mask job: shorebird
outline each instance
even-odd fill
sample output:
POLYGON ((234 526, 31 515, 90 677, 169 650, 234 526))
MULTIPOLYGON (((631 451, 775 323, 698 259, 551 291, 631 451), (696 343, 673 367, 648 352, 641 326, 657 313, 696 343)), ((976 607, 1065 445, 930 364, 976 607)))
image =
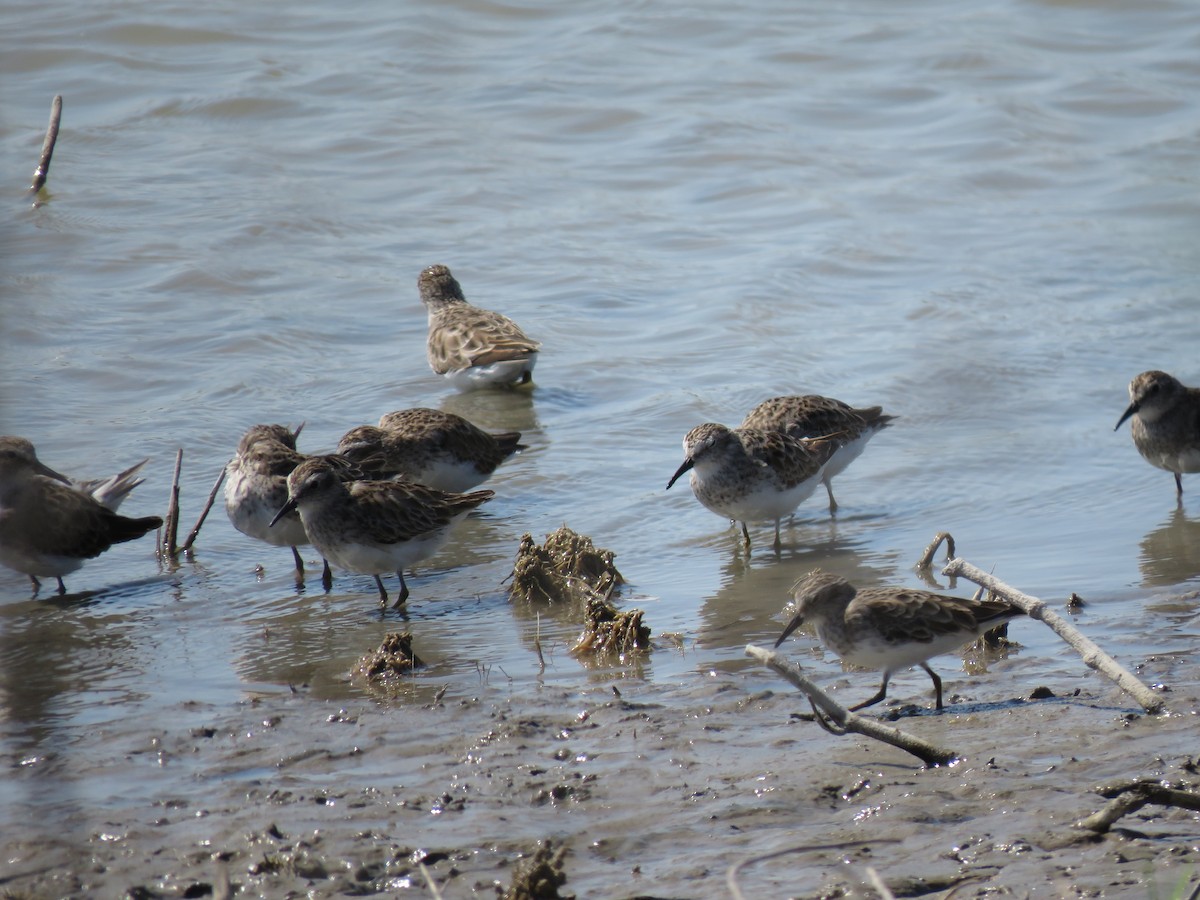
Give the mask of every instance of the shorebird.
POLYGON ((707 422, 690 430, 683 440, 685 459, 666 485, 668 490, 684 472, 691 471, 690 484, 695 496, 705 507, 721 516, 741 522, 745 546, 751 547, 746 521, 775 520, 775 551, 780 549, 780 521, 813 493, 825 466, 838 446, 831 441, 794 438, 784 432, 749 428, 732 428, 707 422))
POLYGON ((520 432, 492 434, 477 427, 461 416, 428 408, 412 408, 389 413, 381 417, 379 427, 361 425, 346 433, 338 444, 337 452, 357 464, 368 476, 387 477, 398 474, 425 485, 449 492, 465 492, 486 481, 503 461, 525 447, 519 443, 520 432))
POLYGON ((880 690, 869 699, 850 708, 853 712, 885 700, 889 680, 895 672, 919 665, 933 680, 937 709, 943 709, 942 680, 927 664, 928 659, 955 650, 1022 613, 1020 609, 1000 601, 975 601, 909 588, 883 587, 858 590, 837 575, 815 570, 798 583, 793 592, 798 611, 775 643, 776 648, 801 624, 812 624, 820 640, 846 663, 884 672, 880 690))
POLYGON ((854 408, 839 400, 818 395, 776 397, 760 403, 744 419, 740 427, 783 431, 796 438, 819 438, 828 436, 839 445, 822 472, 822 482, 827 490, 830 514, 836 513, 838 506, 831 489, 831 479, 846 469, 861 453, 870 439, 879 431, 889 426, 896 417, 882 413, 882 407, 854 408))
POLYGON ((1144 372, 1133 378, 1129 386, 1130 403, 1114 427, 1114 431, 1128 419, 1132 418, 1131 431, 1135 445, 1142 456, 1154 466, 1174 473, 1178 496, 1182 495, 1182 472, 1200 472, 1200 389, 1186 386, 1168 373, 1153 370, 1144 372))
POLYGON ((272 525, 297 509, 312 544, 328 560, 349 571, 374 575, 383 606, 389 597, 379 575, 394 571, 399 575, 401 589, 394 606, 402 606, 410 594, 402 570, 433 555, 446 542, 452 525, 495 495, 490 489, 466 494, 444 492, 417 483, 399 480, 379 481, 343 481, 330 461, 315 457, 301 464, 288 477, 288 498, 272 521, 272 525))
POLYGON ((529 339, 515 322, 504 315, 468 304, 458 282, 445 265, 433 265, 422 271, 418 279, 419 296, 428 310, 427 357, 432 370, 448 379, 457 389, 465 391, 484 387, 529 383, 541 343, 529 339))
POLYGON ((163 525, 158 516, 135 518, 125 517, 113 511, 138 482, 133 476, 143 463, 113 478, 74 483, 38 460, 33 445, 23 437, 0 437, 0 563, 29 576, 35 592, 42 586, 37 576, 55 577, 60 595, 66 590, 61 576, 78 570, 86 559, 95 558, 115 544, 136 539, 163 525))

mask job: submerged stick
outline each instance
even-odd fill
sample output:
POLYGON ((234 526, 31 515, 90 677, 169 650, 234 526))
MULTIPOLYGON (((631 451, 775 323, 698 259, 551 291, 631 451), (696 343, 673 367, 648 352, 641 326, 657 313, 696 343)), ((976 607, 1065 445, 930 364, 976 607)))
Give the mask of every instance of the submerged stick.
POLYGON ((163 553, 170 558, 174 559, 177 555, 177 540, 179 513, 179 500, 180 492, 179 485, 183 451, 181 447, 177 453, 168 508, 165 520, 165 531, 163 543, 163 553))
POLYGON ((219 475, 211 490, 206 503, 196 523, 188 535, 183 545, 179 548, 179 552, 185 553, 191 549, 198 535, 202 525, 211 509, 226 475, 226 470, 223 466, 219 475))
POLYGON ((948 577, 961 576, 987 589, 1024 612, 1032 619, 1044 622, 1079 653, 1085 664, 1111 679, 1123 690, 1131 696, 1149 713, 1159 713, 1164 707, 1163 700, 1126 669, 1119 664, 1040 599, 1018 591, 964 560, 955 557, 944 568, 941 573, 948 577))
POLYGON ((836 733, 854 732, 894 746, 920 758, 929 767, 949 764, 958 758, 956 753, 939 747, 871 718, 857 715, 839 704, 805 676, 798 666, 772 651, 749 644, 745 649, 745 653, 778 674, 805 693, 815 708, 832 720, 833 730, 823 723, 823 727, 836 733))
POLYGON ((38 193, 45 184, 58 135, 62 110, 62 95, 56 95, 52 102, 49 122, 38 164, 33 177, 33 181, 28 193, 32 195, 38 193))

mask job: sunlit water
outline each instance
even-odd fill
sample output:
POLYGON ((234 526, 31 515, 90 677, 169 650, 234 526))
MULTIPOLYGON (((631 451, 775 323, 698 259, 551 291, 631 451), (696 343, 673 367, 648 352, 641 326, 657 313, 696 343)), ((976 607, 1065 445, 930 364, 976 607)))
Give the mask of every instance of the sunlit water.
MULTIPOLYGON (((412 579, 408 618, 379 614, 371 578, 341 574, 327 596, 313 577, 297 592, 288 552, 251 543, 215 509, 190 560, 160 569, 150 539, 117 547, 67 578, 69 596, 32 598, 25 577, 0 571, 0 742, 7 765, 66 771, 113 722, 167 722, 191 701, 228 707, 249 694, 307 684, 317 698, 362 697, 347 672, 387 631, 408 628, 429 668, 416 681, 465 693, 500 677, 526 683, 538 676, 535 634, 550 657, 545 678, 565 683, 626 677, 679 685, 713 668, 742 669, 744 644, 774 639, 791 583, 817 564, 862 583, 918 583, 911 565, 937 530, 952 531, 962 555, 1021 589, 1060 604, 1074 590, 1090 602, 1078 623, 1127 659, 1195 644, 1195 601, 1174 601, 1200 579, 1200 478, 1177 509, 1171 476, 1143 463, 1117 422, 1132 375, 1156 367, 1198 384, 1200 8, 1188 2, 974 2, 954 4, 596 4, 437 2, 351 4, 7 4, 0 15, 5 196, 0 432, 28 436, 51 466, 84 477, 111 473, 147 455, 146 479, 123 511, 164 513, 176 449, 183 447, 183 527, 189 527, 243 430, 256 422, 306 423, 300 449, 328 450, 345 430, 390 410, 423 404, 457 412, 490 429, 521 429, 529 448, 492 479, 497 497, 412 579), (835 484, 842 511, 830 521, 821 489, 799 512, 777 557, 763 525, 747 561, 729 524, 700 507, 683 482, 666 492, 687 429, 706 420, 735 424, 761 398, 811 391, 899 416, 835 484), (676 633, 637 668, 587 668, 566 653, 579 624, 556 611, 514 608, 503 584, 524 531, 540 540, 564 522, 612 551, 654 633, 676 633), (415 276, 434 261, 451 265, 471 301, 507 312, 545 345, 531 394, 455 394, 428 371, 415 276), (65 96, 63 127, 45 195, 36 207, 22 200, 54 93, 65 96)), ((1076 678, 1080 669, 1049 636, 1014 625, 1029 683, 1076 678)), ((50 797, 22 790, 10 816, 50 797)), ((112 785, 78 789, 76 796, 112 797, 112 785)))

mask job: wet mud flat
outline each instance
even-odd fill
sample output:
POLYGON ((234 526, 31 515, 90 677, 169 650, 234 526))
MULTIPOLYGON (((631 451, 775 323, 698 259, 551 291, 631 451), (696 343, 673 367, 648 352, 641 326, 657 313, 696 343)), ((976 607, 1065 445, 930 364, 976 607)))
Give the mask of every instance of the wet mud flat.
MULTIPOLYGON (((366 696, 352 704, 322 701, 303 688, 255 696, 227 709, 184 703, 166 729, 130 719, 79 739, 69 771, 48 758, 8 769, 31 802, 44 792, 63 799, 16 823, 7 812, 0 897, 317 897, 408 895, 445 897, 504 896, 521 868, 549 840, 567 883, 542 880, 540 896, 700 898, 728 896, 726 872, 733 865, 745 896, 800 897, 875 896, 866 884, 872 867, 897 896, 1184 897, 1189 878, 1200 877, 1200 816, 1182 809, 1146 805, 1099 836, 1071 826, 1108 802, 1091 790, 1101 782, 1146 777, 1195 790, 1199 667, 1184 654, 1147 660, 1143 667, 1169 686, 1167 715, 1148 716, 1103 679, 1089 672, 1051 682, 1054 696, 1025 700, 1035 687, 1019 666, 1003 666, 978 679, 944 665, 948 708, 940 716, 914 709, 893 723, 963 755, 956 765, 928 770, 902 751, 858 737, 835 737, 797 716, 808 706, 793 690, 756 666, 699 672, 675 685, 594 676, 579 684, 485 678, 470 694, 417 680, 392 698, 366 696), (105 801, 85 796, 99 784, 112 786, 105 801)), ((928 699, 920 672, 897 679, 883 716, 928 699)), ((850 698, 873 688, 872 673, 847 673, 832 680, 833 691, 850 698)))

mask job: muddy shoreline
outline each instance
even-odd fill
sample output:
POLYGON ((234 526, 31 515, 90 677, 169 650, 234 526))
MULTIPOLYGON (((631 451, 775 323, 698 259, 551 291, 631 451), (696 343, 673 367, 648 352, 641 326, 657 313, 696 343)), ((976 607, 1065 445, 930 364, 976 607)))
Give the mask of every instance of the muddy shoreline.
MULTIPOLYGON (((1169 715, 1148 716, 1093 673, 1050 685, 1055 697, 1031 701, 1019 666, 999 666, 985 678, 951 675, 944 714, 902 715, 897 724, 964 755, 958 765, 927 771, 899 750, 856 738, 836 738, 794 715, 806 706, 792 690, 753 665, 735 672, 702 671, 675 685, 626 680, 574 685, 489 679, 469 694, 418 680, 404 696, 337 703, 319 699, 304 687, 253 696, 229 709, 188 703, 180 711, 187 727, 162 731, 135 721, 79 739, 88 744, 92 770, 58 771, 52 754, 10 768, 30 801, 19 834, 9 827, 0 889, 9 897, 220 897, 227 882, 237 897, 432 895, 420 863, 445 897, 500 895, 512 882, 514 865, 548 839, 565 849, 563 897, 726 897, 726 870, 740 861, 738 882, 747 896, 866 896, 866 866, 873 867, 898 896, 1163 896, 1193 875, 1200 856, 1197 814, 1151 806, 1122 820, 1106 837, 1089 836, 1070 825, 1105 804, 1091 789, 1101 781, 1153 776, 1183 787, 1200 783, 1194 759, 1198 669, 1180 656, 1148 660, 1169 686, 1169 715), (102 775, 135 788, 95 809, 72 801, 72 784, 102 775)), ((851 672, 834 681, 834 691, 861 692, 872 676, 851 672)), ((915 676, 902 690, 922 690, 915 676)))

